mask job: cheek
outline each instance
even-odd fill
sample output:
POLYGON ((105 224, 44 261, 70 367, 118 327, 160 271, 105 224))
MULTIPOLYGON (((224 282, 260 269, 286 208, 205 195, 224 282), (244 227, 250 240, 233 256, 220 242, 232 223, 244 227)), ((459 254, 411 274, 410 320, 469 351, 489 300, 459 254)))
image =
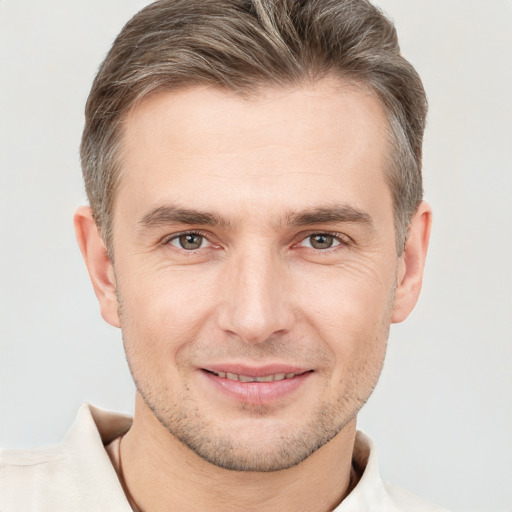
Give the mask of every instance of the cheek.
POLYGON ((314 327, 337 360, 347 360, 362 357, 373 351, 378 351, 386 344, 394 292, 394 272, 390 266, 388 274, 375 271, 374 267, 359 263, 341 267, 321 268, 301 279, 301 290, 296 290, 296 296, 301 298, 299 309, 304 313, 307 322, 314 327))
POLYGON ((390 291, 394 289, 395 275, 395 266, 387 265, 388 269, 381 269, 372 264, 360 262, 348 262, 342 265, 330 267, 317 266, 305 271, 299 270, 296 276, 292 276, 293 294, 299 299, 302 309, 311 312, 313 318, 321 319, 324 324, 333 322, 336 324, 349 318, 366 323, 370 318, 380 318, 380 313, 389 311, 390 291))
POLYGON ((119 284, 118 292, 120 300, 121 325, 127 352, 150 363, 161 366, 175 361, 182 351, 183 347, 197 336, 207 320, 211 306, 211 289, 200 275, 191 276, 189 272, 163 270, 159 272, 149 272, 145 275, 141 274, 132 274, 119 284))

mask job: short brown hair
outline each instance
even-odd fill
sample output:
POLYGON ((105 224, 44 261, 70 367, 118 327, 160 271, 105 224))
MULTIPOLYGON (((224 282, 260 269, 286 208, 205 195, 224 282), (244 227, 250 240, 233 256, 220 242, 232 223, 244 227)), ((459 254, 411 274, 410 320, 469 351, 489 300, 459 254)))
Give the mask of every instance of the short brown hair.
POLYGON ((402 253, 410 220, 422 198, 422 178, 421 174, 422 142, 428 103, 422 83, 413 66, 401 56, 394 24, 367 0, 159 0, 140 11, 123 28, 101 66, 95 79, 86 106, 86 119, 81 146, 81 160, 86 190, 95 220, 107 245, 111 249, 113 208, 122 170, 119 155, 122 139, 122 125, 127 114, 138 101, 157 91, 201 84, 211 85, 244 95, 263 85, 289 86, 331 75, 352 81, 368 88, 376 94, 386 111, 389 124, 391 148, 389 168, 386 175, 393 199, 398 254, 402 253))

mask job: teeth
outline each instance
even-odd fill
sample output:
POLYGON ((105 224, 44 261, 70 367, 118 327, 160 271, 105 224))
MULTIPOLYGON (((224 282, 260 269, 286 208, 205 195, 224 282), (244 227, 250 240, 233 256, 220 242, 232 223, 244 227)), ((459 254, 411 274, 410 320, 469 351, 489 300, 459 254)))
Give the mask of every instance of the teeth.
POLYGON ((267 376, 261 377, 257 377, 254 379, 258 382, 270 382, 276 379, 274 375, 269 375, 267 376))
POLYGON ((218 371, 220 372, 213 372, 218 376, 230 380, 244 382, 266 382, 279 381, 292 378, 299 374, 293 373, 283 373, 267 375, 267 376, 254 377, 242 375, 226 372, 218 371))

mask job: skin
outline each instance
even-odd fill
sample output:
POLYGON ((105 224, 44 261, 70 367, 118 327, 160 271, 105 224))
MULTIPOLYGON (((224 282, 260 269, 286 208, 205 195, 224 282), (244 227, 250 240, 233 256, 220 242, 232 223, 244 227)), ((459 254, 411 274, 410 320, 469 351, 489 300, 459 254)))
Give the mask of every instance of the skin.
POLYGON ((77 235, 105 321, 122 329, 128 362, 138 389, 133 426, 123 439, 121 453, 125 483, 137 505, 143 510, 257 510, 331 510, 348 494, 357 413, 372 392, 382 368, 390 323, 403 321, 415 305, 420 290, 431 221, 430 207, 423 202, 412 220, 404 254, 397 256, 392 199, 384 178, 387 147, 385 113, 376 98, 366 91, 336 80, 328 79, 290 89, 266 88, 249 99, 203 86, 156 94, 142 101, 128 116, 124 135, 123 174, 114 209, 113 266, 87 206, 78 210, 75 219, 77 235), (244 400, 224 393, 205 370, 221 365, 240 365, 246 370, 283 364, 307 372, 295 389, 270 399, 257 391, 244 400))

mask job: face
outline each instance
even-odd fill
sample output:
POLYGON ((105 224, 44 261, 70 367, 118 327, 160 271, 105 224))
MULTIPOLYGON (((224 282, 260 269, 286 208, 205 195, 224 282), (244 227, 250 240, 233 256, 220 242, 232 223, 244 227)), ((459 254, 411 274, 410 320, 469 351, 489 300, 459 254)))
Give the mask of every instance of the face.
POLYGON ((369 92, 327 79, 312 86, 290 89, 268 89, 249 99, 209 88, 193 88, 157 94, 140 103, 127 119, 123 150, 123 175, 114 210, 114 270, 121 325, 128 361, 145 409, 144 414, 153 414, 168 431, 207 461, 229 469, 264 471, 288 468, 300 462, 339 433, 353 419, 374 388, 383 363, 397 277, 397 259, 391 195, 384 178, 387 146, 385 112, 369 92))

